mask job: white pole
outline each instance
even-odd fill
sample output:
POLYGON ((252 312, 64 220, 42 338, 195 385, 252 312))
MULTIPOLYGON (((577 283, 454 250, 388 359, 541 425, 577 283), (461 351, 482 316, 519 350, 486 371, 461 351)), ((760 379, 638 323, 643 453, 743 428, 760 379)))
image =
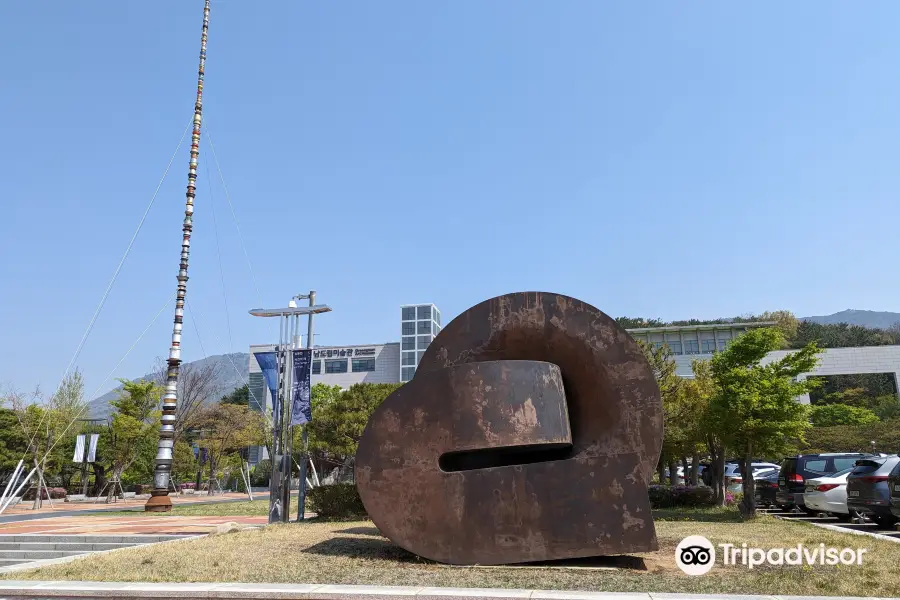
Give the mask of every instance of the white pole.
POLYGON ((33 468, 22 482, 16 489, 9 497, 0 509, 0 515, 6 509, 11 502, 14 497, 19 493, 24 486, 30 479, 33 475, 36 469, 33 468))
POLYGON ((10 490, 10 488, 14 486, 14 483, 18 478, 21 473, 23 467, 23 463, 24 459, 20 459, 12 475, 5 488, 3 493, 0 497, 0 507, 6 499, 7 495, 10 490))

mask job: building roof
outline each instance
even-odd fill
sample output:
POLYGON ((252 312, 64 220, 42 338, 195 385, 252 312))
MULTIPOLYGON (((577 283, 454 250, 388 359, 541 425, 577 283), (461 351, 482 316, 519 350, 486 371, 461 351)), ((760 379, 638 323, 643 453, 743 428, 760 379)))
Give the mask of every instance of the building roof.
POLYGON ((743 329, 766 327, 775 326, 777 322, 732 322, 734 323, 703 324, 668 326, 626 329, 630 333, 649 333, 668 332, 691 331, 702 330, 743 329))

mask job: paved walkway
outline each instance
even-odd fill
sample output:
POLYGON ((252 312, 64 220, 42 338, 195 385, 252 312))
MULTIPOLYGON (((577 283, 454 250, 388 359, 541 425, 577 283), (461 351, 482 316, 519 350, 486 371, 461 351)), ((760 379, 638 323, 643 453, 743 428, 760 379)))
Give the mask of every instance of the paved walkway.
MULTIPOLYGON (((543 600, 692 600, 696 599, 757 600, 794 600, 802 597, 790 596, 677 594, 661 593, 616 593, 563 591, 423 587, 279 584, 252 584, 240 583, 220 584, 188 583, 182 584, 160 583, 63 582, 19 581, 0 581, 0 597, 81 598, 210 598, 257 599, 299 598, 313 600, 387 600, 395 598, 399 600, 543 600)), ((802 600, 847 600, 846 597, 808 597, 802 600)))
POLYGON ((0 524, 0 535, 40 534, 45 535, 94 535, 117 534, 177 535, 210 533, 220 524, 234 522, 240 525, 266 525, 267 516, 210 516, 146 515, 142 513, 133 516, 127 515, 104 516, 95 514, 89 515, 53 517, 10 523, 0 524))

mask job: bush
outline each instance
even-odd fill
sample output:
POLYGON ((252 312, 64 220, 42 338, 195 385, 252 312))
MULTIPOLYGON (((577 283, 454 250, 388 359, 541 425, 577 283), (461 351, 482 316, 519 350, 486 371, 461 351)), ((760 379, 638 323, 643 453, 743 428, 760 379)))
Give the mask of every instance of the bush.
POLYGON ((900 449, 900 418, 890 420, 860 425, 825 427, 812 427, 805 435, 806 444, 801 444, 801 448, 804 453, 837 452, 872 452, 871 441, 875 440, 877 450, 882 452, 893 453, 900 449))
MULTIPOLYGON (((57 487, 49 488, 50 495, 49 499, 64 499, 68 493, 65 488, 57 487)), ((34 501, 37 495, 37 487, 31 487, 26 491, 22 497, 22 501, 34 501)), ((44 500, 48 499, 47 488, 42 488, 42 499, 44 500)))
POLYGON ((715 505, 715 497, 713 489, 708 487, 674 486, 667 486, 651 485, 649 489, 651 508, 702 507, 715 505))
POLYGON ((129 487, 129 491, 133 492, 137 495, 147 494, 151 492, 152 486, 145 484, 135 484, 129 487))
POLYGON ((875 422, 879 420, 878 416, 869 409, 841 404, 826 404, 828 405, 813 406, 810 412, 810 419, 813 426, 818 427, 827 427, 845 425, 860 425, 875 422))
POLYGON ((327 520, 353 520, 368 517, 355 485, 356 484, 339 483, 337 484, 319 486, 308 490, 307 499, 310 509, 315 512, 321 518, 327 520))
POLYGON ((726 491, 725 496, 725 506, 735 506, 741 503, 743 499, 743 493, 741 492, 734 493, 726 491))
POLYGON ((268 487, 270 483, 271 471, 271 461, 267 459, 259 462, 252 470, 250 474, 250 482, 252 487, 268 487))

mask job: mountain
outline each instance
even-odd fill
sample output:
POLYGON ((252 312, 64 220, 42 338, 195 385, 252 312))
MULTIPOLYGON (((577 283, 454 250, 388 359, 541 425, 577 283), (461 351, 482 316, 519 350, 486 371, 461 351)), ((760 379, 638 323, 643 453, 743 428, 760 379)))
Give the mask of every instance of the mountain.
POLYGON ((900 323, 900 313, 877 311, 848 309, 829 315, 820 316, 800 317, 801 320, 824 324, 829 324, 846 323, 865 327, 885 329, 895 324, 900 323))
MULTIPOLYGON (((229 354, 211 356, 200 360, 182 364, 183 374, 192 370, 196 372, 203 369, 212 369, 214 376, 210 392, 204 400, 208 403, 217 401, 222 397, 248 381, 249 353, 233 353, 229 354)), ((93 400, 89 404, 88 413, 90 419, 105 419, 111 414, 112 408, 108 402, 117 398, 122 386, 120 386, 93 400)), ((159 378, 159 373, 149 373, 135 379, 155 379, 159 378)))

